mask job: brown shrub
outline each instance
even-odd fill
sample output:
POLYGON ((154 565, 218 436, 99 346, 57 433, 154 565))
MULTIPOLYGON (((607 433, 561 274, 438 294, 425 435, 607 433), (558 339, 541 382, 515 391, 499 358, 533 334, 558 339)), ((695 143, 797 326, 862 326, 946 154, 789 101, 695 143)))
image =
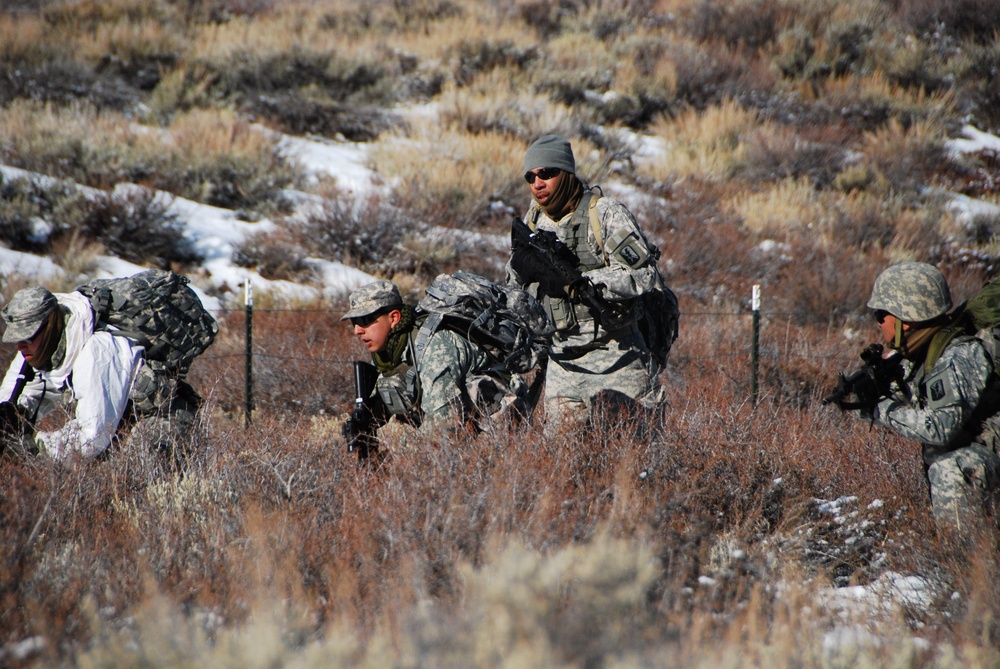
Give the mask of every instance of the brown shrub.
MULTIPOLYGON (((392 457, 380 472, 359 471, 344 448, 337 423, 289 400, 303 397, 303 384, 314 383, 341 412, 351 401, 347 366, 332 359, 353 355, 347 337, 334 336, 336 325, 317 312, 266 314, 255 320, 261 364, 271 355, 286 367, 282 381, 270 369, 260 374, 260 403, 251 426, 225 418, 241 388, 239 352, 211 349, 195 364, 196 384, 209 399, 203 449, 193 454, 181 476, 167 474, 147 452, 120 449, 99 461, 65 469, 39 459, 0 459, 0 475, 13 503, 2 507, 3 571, 4 625, 14 640, 40 634, 50 641, 41 657, 49 662, 86 655, 99 667, 135 663, 141 656, 158 666, 249 651, 238 630, 267 620, 251 647, 287 661, 322 648, 328 658, 345 656, 356 666, 373 666, 419 642, 421 658, 436 665, 444 653, 473 657, 488 639, 499 654, 511 653, 495 625, 532 615, 530 643, 546 656, 590 662, 618 656, 624 646, 652 658, 688 634, 721 635, 742 625, 739 610, 774 611, 775 599, 759 596, 795 564, 818 583, 870 581, 883 571, 937 558, 937 572, 953 587, 976 588, 947 574, 965 567, 927 538, 896 554, 881 547, 909 541, 908 534, 929 513, 919 460, 911 445, 816 404, 820 389, 807 383, 850 363, 849 344, 837 332, 807 327, 794 339, 780 321, 766 321, 762 393, 756 407, 748 403, 748 325, 720 327, 718 317, 685 318, 668 374, 670 406, 657 420, 657 436, 640 438, 636 422, 605 415, 595 432, 544 438, 534 429, 493 431, 472 439, 430 430, 387 437, 392 457), (858 518, 844 525, 821 502, 832 499, 858 518), (309 361, 294 361, 290 350, 309 350, 309 361), (610 614, 630 625, 607 627, 610 614), (316 372, 326 368, 335 376, 322 380, 316 372)), ((238 341, 241 323, 235 315, 225 319, 217 348, 238 341)), ((977 597, 967 610, 981 617, 995 605, 977 597)))
POLYGON ((920 0, 916 2, 903 2, 899 0, 894 0, 890 3, 900 19, 909 29, 918 34, 928 34, 936 32, 943 32, 959 40, 967 38, 982 42, 990 41, 1000 29, 1000 10, 995 3, 985 0, 920 0))

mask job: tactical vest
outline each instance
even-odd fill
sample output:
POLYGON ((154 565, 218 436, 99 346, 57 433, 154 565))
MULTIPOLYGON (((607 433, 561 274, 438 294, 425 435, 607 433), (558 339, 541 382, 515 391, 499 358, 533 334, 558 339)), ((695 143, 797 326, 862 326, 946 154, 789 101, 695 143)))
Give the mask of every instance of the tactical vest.
MULTIPOLYGON (((979 403, 962 427, 943 449, 952 450, 966 446, 974 442, 984 444, 1000 455, 1000 375, 995 368, 990 375, 979 403)), ((907 382, 911 387, 916 389, 916 401, 922 405, 928 398, 927 378, 943 351, 943 347, 935 356, 930 367, 925 363, 914 364, 907 382)), ((975 335, 952 335, 946 345, 975 341, 983 344, 990 359, 995 361, 994 354, 997 344, 994 336, 988 331, 981 331, 975 335)))
MULTIPOLYGON (((408 364, 404 363, 389 372, 380 374, 375 385, 375 391, 385 406, 388 412, 404 422, 419 426, 421 422, 420 409, 420 387, 416 364, 408 364)), ((420 328, 415 325, 408 335, 407 351, 405 358, 411 361, 415 361, 414 342, 414 332, 420 328)))
MULTIPOLYGON (((581 273, 604 267, 608 264, 603 253, 596 253, 588 239, 588 232, 591 228, 592 209, 596 209, 598 198, 592 191, 585 191, 582 198, 567 224, 556 224, 554 230, 558 238, 576 255, 581 273)), ((567 299, 545 296, 542 302, 557 331, 565 332, 586 323, 592 323, 596 317, 587 306, 573 303, 567 299)), ((529 229, 535 230, 542 210, 534 203, 526 216, 529 229)))

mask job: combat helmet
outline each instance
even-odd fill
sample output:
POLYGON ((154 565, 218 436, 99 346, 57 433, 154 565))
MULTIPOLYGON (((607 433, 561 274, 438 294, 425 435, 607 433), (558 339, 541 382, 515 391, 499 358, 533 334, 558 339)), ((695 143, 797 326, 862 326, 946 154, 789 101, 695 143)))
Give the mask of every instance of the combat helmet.
POLYGON ((917 262, 908 262, 892 266, 884 270, 876 279, 871 296, 867 304, 869 308, 888 312, 899 320, 910 323, 918 323, 934 319, 947 313, 953 307, 950 291, 945 278, 937 268, 930 264, 917 262))

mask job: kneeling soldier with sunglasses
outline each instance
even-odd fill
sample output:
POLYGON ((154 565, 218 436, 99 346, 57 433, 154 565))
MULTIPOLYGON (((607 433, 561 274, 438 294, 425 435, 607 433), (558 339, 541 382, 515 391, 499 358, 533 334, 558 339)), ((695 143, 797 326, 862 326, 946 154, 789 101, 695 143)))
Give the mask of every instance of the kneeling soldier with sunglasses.
POLYGON ((948 533, 964 532, 992 506, 1000 481, 1000 462, 996 450, 1000 445, 1000 379, 996 372, 997 331, 969 329, 965 323, 973 301, 952 310, 952 299, 946 279, 936 267, 916 261, 890 266, 877 277, 868 303, 885 342, 884 364, 898 366, 896 371, 886 376, 892 381, 868 406, 840 404, 843 409, 858 409, 860 417, 891 429, 902 436, 920 442, 934 518, 939 529, 948 533))
POLYGON ((446 328, 435 329, 419 340, 423 320, 413 306, 404 304, 396 284, 385 279, 361 286, 350 295, 351 309, 341 318, 351 322, 354 333, 372 356, 372 362, 377 371, 374 387, 363 391, 367 394, 343 427, 349 443, 361 433, 359 461, 379 453, 374 432, 395 416, 398 421, 418 427, 425 423, 436 424, 451 429, 484 416, 490 416, 504 408, 499 400, 500 390, 488 381, 494 363, 486 352, 460 333, 446 328))

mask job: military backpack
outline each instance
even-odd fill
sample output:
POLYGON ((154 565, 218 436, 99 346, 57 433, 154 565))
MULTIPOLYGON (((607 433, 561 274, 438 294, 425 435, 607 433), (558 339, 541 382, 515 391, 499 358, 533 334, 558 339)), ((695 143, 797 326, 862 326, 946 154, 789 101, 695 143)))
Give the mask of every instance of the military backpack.
POLYGON ((136 340, 145 348, 146 365, 155 373, 179 380, 185 377, 193 360, 210 346, 219 330, 218 324, 189 285, 187 278, 173 272, 161 270, 148 270, 129 277, 112 279, 97 279, 75 289, 90 299, 95 315, 95 330, 102 330, 136 340))
POLYGON ((426 288, 426 296, 416 305, 416 316, 422 323, 414 345, 416 359, 419 361, 427 341, 433 333, 442 328, 450 329, 462 335, 486 352, 494 363, 491 371, 500 374, 525 373, 539 366, 546 358, 553 330, 551 323, 542 305, 526 291, 492 282, 471 272, 457 271, 452 274, 441 274, 426 288))

